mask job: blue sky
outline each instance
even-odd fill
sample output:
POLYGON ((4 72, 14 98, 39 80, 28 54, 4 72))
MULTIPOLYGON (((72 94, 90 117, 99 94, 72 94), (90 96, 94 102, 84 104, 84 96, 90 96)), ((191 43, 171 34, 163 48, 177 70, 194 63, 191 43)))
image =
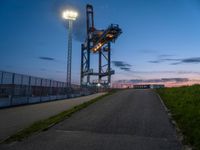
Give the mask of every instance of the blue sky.
MULTIPOLYGON (((127 1, 106 0, 97 1, 93 0, 5 0, 1 0, 0 3, 0 70, 8 71, 26 74, 64 81, 66 77, 66 60, 67 38, 67 31, 61 16, 61 10, 66 7, 72 7, 80 12, 79 18, 74 25, 73 58, 72 71, 73 77, 72 79, 74 83, 79 83, 80 63, 80 43, 84 40, 83 36, 85 31, 84 24, 84 8, 87 3, 93 4, 95 14, 95 22, 96 28, 105 29, 109 24, 114 23, 119 24, 123 31, 123 33, 112 47, 112 60, 131 65, 129 71, 120 69, 120 66, 113 63, 112 67, 116 73, 113 77, 113 80, 134 79, 181 78, 199 79, 200 75, 200 4, 199 0, 125 0, 127 1)), ((94 58, 92 61, 95 62, 94 58)))

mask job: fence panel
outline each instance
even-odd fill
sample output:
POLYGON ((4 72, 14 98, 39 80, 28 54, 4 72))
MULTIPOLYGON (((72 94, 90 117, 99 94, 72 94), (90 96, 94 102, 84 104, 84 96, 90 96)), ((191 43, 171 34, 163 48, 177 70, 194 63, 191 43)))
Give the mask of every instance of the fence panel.
POLYGON ((96 88, 82 88, 81 89, 79 85, 74 85, 70 88, 67 87, 67 83, 63 82, 46 79, 30 76, 13 73, 8 72, 0 71, 0 108, 5 107, 17 105, 32 103, 36 103, 46 101, 61 99, 77 96, 88 95, 96 92, 96 88))
POLYGON ((2 84, 12 84, 13 73, 3 72, 3 75, 2 84))
POLYGON ((22 76, 18 74, 15 74, 14 79, 14 84, 17 85, 21 85, 22 81, 22 76))

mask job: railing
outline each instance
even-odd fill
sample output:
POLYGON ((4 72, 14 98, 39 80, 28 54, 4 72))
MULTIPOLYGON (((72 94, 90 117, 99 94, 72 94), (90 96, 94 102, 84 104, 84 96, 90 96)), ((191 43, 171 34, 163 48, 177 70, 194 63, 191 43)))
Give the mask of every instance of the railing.
POLYGON ((79 85, 72 85, 72 88, 67 88, 67 84, 65 82, 61 82, 48 79, 19 74, 2 71, 0 71, 0 108, 2 107, 6 107, 25 104, 37 103, 47 101, 62 99, 87 95, 97 92, 97 88, 82 88, 81 89, 79 85))

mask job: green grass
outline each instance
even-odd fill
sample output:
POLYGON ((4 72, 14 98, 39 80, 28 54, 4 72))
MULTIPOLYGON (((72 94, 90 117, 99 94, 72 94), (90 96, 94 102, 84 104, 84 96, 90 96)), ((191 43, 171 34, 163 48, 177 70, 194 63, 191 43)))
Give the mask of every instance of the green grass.
POLYGON ((10 143, 16 141, 20 141, 32 135, 40 132, 43 131, 47 130, 54 125, 64 120, 65 119, 69 118, 72 114, 84 108, 85 108, 91 104, 92 104, 101 99, 116 92, 117 91, 111 91, 106 94, 93 99, 87 102, 85 102, 68 110, 62 112, 56 115, 46 119, 39 121, 36 122, 26 128, 11 136, 2 143, 10 143))
POLYGON ((176 121, 184 136, 184 142, 191 145, 196 149, 200 150, 200 85, 196 85, 192 86, 175 88, 166 88, 157 90, 166 105, 172 114, 172 116, 176 121))

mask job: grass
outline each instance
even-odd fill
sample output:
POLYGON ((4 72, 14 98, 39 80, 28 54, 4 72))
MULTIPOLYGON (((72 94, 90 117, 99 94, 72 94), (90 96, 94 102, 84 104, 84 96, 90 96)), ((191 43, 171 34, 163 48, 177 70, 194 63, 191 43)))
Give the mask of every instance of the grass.
POLYGON ((54 125, 68 118, 74 113, 81 110, 81 109, 85 108, 90 105, 103 98, 116 92, 117 91, 111 91, 106 94, 93 99, 87 102, 85 102, 68 110, 62 112, 56 115, 43 120, 39 121, 36 122, 24 129, 11 136, 4 141, 2 142, 5 143, 10 143, 16 141, 20 141, 32 135, 40 132, 43 131, 47 130, 54 125))
POLYGON ((176 121, 184 136, 184 142, 193 146, 195 150, 200 150, 200 85, 195 85, 193 86, 182 87, 174 88, 166 88, 157 90, 166 105, 172 114, 172 116, 176 121))

